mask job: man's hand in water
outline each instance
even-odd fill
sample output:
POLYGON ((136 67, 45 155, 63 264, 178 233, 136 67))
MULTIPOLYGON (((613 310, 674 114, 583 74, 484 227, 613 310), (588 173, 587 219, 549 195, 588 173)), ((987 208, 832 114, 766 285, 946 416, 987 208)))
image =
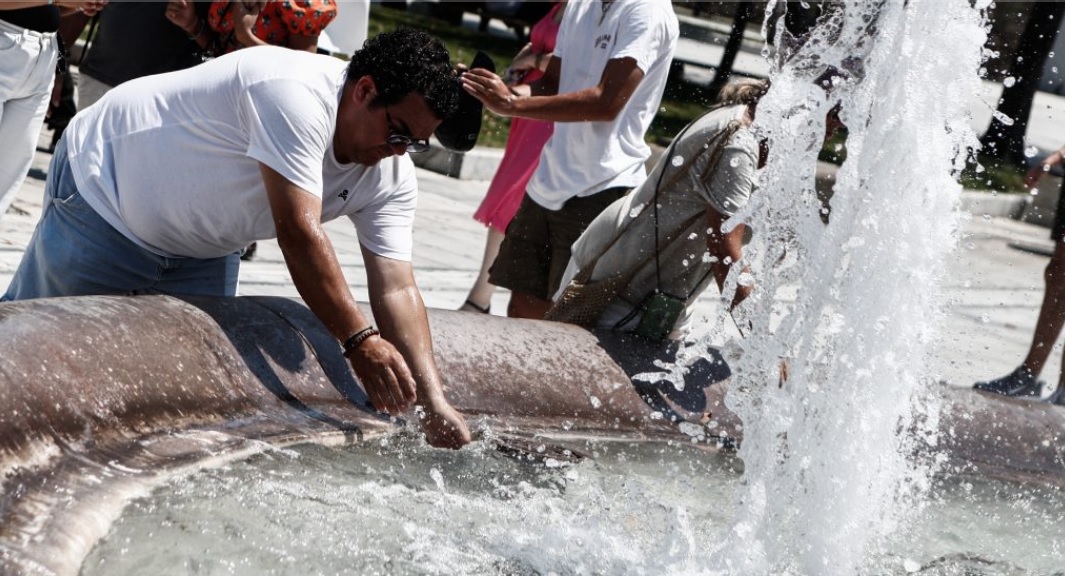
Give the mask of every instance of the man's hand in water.
POLYGON ((462 416, 449 404, 444 399, 425 406, 419 406, 418 414, 423 432, 429 444, 435 447, 457 449, 471 442, 471 435, 462 416))

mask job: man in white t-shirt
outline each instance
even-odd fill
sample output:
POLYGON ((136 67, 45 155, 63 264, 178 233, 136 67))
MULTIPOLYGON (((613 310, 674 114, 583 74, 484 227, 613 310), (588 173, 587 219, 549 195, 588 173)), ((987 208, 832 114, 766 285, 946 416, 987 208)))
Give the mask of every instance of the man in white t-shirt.
POLYGON ((274 47, 244 49, 192 69, 132 80, 117 87, 71 122, 53 158, 46 187, 47 200, 39 224, 3 300, 94 294, 167 294, 233 296, 236 292, 240 250, 253 241, 276 237, 296 287, 308 306, 344 346, 344 352, 375 408, 395 414, 419 404, 426 412, 421 421, 430 444, 457 448, 471 441, 465 422, 443 396, 424 308, 411 269, 412 229, 417 190, 413 165, 404 152, 422 149, 441 122, 455 115, 461 93, 453 74, 447 50, 423 31, 403 30, 374 37, 347 63, 331 57, 274 47), (355 223, 368 277, 369 299, 381 331, 376 330, 358 308, 321 223, 344 215, 355 223))
POLYGON ((511 91, 497 75, 477 68, 462 76, 464 88, 497 114, 548 120, 556 123, 518 212, 510 226, 490 274, 490 282, 512 290, 508 316, 541 318, 550 306, 570 257, 570 246, 600 212, 646 178, 644 165, 651 152, 643 138, 660 104, 680 28, 669 0, 573 0, 568 4, 551 60, 543 78, 526 93, 511 91))

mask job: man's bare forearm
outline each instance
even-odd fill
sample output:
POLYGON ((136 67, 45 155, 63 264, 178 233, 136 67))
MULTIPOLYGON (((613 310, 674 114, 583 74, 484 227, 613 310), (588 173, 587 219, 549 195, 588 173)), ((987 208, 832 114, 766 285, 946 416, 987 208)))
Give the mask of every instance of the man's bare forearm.
POLYGON ((278 230, 278 240, 294 284, 301 297, 311 310, 326 326, 334 337, 340 342, 370 324, 369 320, 363 315, 350 291, 330 241, 318 225, 317 232, 304 227, 288 227, 278 230))
POLYGON ((423 301, 415 285, 411 285, 384 292, 378 296, 371 297, 371 306, 374 312, 374 316, 383 337, 394 345, 407 362, 417 386, 417 405, 431 406, 445 401, 440 377, 434 358, 429 324, 423 301))

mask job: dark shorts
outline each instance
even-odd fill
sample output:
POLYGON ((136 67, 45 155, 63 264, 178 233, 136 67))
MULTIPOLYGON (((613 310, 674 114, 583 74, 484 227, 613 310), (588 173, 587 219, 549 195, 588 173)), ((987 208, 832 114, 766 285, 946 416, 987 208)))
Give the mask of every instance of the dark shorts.
POLYGON ((1065 178, 1063 178, 1059 193, 1051 234, 1051 239, 1056 242, 1061 242, 1065 241, 1065 178))
POLYGON ((560 283, 570 258, 572 245, 595 218, 610 204, 627 194, 630 188, 619 187, 606 189, 591 196, 572 198, 556 211, 542 207, 525 195, 517 213, 508 226, 498 255, 490 271, 489 280, 492 284, 544 300, 550 300, 560 283))

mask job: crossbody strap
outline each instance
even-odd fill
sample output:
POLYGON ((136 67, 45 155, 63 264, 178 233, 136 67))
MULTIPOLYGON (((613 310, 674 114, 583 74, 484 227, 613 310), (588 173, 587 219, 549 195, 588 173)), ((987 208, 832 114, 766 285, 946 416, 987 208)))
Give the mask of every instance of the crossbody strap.
MULTIPOLYGON (((704 180, 715 171, 729 139, 743 126, 742 122, 733 120, 721 131, 710 140, 716 141, 714 145, 709 147, 711 155, 704 173, 704 180)), ((661 184, 667 168, 663 166, 656 184, 652 201, 653 206, 655 252, 656 282, 655 293, 661 292, 660 240, 659 227, 658 202, 660 192, 663 188, 661 184)), ((671 177, 665 188, 669 189, 690 172, 695 164, 694 156, 685 166, 671 177)), ((689 124, 675 137, 670 146, 663 155, 665 161, 671 161, 669 155, 683 136, 698 120, 689 124)), ((706 279, 712 272, 712 268, 699 281, 696 285, 683 299, 687 301, 695 291, 706 279)))

